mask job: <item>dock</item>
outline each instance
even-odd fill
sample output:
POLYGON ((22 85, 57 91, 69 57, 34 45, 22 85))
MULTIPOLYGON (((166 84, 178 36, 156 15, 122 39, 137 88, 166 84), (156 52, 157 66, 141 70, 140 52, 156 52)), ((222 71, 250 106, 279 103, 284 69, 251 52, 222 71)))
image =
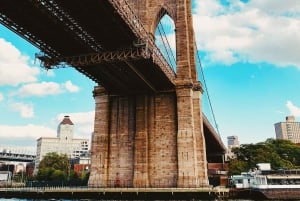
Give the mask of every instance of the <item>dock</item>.
POLYGON ((229 196, 229 189, 221 187, 189 188, 102 188, 80 187, 24 187, 20 188, 0 188, 0 198, 18 198, 41 199, 87 199, 110 200, 158 200, 156 199, 165 200, 176 200, 199 199, 208 199, 225 198, 229 196))

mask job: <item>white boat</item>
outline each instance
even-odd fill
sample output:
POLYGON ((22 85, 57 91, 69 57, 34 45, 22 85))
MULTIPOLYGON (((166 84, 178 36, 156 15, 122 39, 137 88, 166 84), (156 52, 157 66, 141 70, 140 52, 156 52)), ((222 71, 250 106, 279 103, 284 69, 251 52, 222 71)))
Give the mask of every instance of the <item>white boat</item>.
POLYGON ((234 188, 233 191, 236 195, 243 192, 243 196, 252 195, 261 195, 268 199, 281 199, 279 200, 288 199, 300 199, 300 169, 294 170, 279 170, 275 171, 265 166, 261 169, 258 165, 258 169, 255 170, 248 173, 243 173, 240 175, 233 175, 231 178, 231 183, 234 188))
POLYGON ((251 188, 253 191, 257 191, 263 194, 266 198, 271 199, 300 199, 300 170, 287 170, 283 171, 284 170, 281 171, 271 172, 267 174, 262 173, 262 174, 255 175, 253 185, 252 183, 251 188))

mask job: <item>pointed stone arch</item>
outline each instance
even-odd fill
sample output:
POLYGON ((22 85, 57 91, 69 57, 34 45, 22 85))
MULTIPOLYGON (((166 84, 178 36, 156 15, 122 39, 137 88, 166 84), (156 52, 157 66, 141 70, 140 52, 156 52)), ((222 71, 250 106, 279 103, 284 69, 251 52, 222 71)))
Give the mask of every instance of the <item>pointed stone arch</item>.
POLYGON ((158 24, 162 18, 166 15, 167 15, 173 20, 175 28, 176 29, 175 23, 176 19, 176 10, 172 7, 165 5, 162 6, 157 8, 156 16, 152 19, 154 19, 150 27, 150 32, 153 36, 154 34, 158 24))

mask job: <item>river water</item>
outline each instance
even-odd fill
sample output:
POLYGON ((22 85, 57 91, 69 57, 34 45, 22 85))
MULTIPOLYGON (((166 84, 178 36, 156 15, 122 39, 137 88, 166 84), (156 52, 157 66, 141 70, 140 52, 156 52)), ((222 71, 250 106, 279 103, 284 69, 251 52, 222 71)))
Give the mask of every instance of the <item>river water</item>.
MULTIPOLYGON (((98 200, 87 199, 79 200, 81 199, 75 200, 71 200, 61 199, 57 200, 53 199, 48 200, 40 199, 18 199, 14 198, 8 199, 0 198, 0 201, 96 201, 98 200)), ((248 199, 236 199, 238 200, 231 199, 228 199, 224 200, 225 201, 254 201, 256 200, 248 199)), ((212 201, 210 200, 193 200, 196 201, 212 201)), ((217 201, 224 201, 221 199, 222 200, 215 200, 217 201)), ((262 201, 264 200, 260 200, 258 201, 262 201)), ((105 200, 100 200, 103 201, 105 200)), ((113 200, 116 201, 118 200, 113 200)), ((122 201, 124 201, 123 199, 122 201)), ((173 199, 172 201, 174 201, 173 199)), ((213 201, 215 201, 214 199, 213 201)))

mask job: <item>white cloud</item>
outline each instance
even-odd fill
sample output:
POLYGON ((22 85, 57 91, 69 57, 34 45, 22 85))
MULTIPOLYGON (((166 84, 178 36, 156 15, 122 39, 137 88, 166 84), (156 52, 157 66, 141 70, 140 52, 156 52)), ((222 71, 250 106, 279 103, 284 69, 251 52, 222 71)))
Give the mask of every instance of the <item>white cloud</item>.
POLYGON ((33 83, 27 84, 21 87, 18 94, 23 97, 30 96, 40 96, 40 97, 48 95, 55 95, 61 93, 62 91, 60 84, 53 82, 42 82, 40 83, 33 83))
POLYGON ((286 106, 290 112, 290 114, 296 117, 300 117, 300 108, 294 105, 291 101, 287 101, 286 106))
POLYGON ((37 96, 41 97, 49 95, 56 95, 65 92, 65 90, 69 92, 74 93, 79 91, 79 87, 75 85, 70 81, 66 81, 65 83, 61 84, 54 82, 50 82, 32 83, 26 84, 21 87, 18 91, 18 95, 22 97, 33 96, 37 96))
POLYGON ((32 104, 27 104, 19 102, 20 103, 11 103, 9 106, 11 110, 15 111, 20 113, 21 117, 26 118, 30 118, 34 117, 34 109, 32 104))
POLYGON ((41 74, 42 74, 48 77, 55 77, 55 73, 53 69, 48 69, 46 70, 47 69, 43 70, 42 69, 41 74))
POLYGON ((4 97, 2 93, 0 93, 0 103, 4 98, 4 97))
POLYGON ((70 113, 62 113, 57 115, 55 119, 57 125, 61 122, 66 115, 70 116, 71 121, 73 122, 75 127, 75 131, 74 135, 85 138, 90 138, 92 133, 94 130, 94 123, 95 113, 94 111, 90 111, 88 112, 70 113))
POLYGON ((300 7, 299 0, 287 0, 283 1, 277 0, 267 0, 261 1, 257 0, 253 0, 249 2, 249 5, 252 7, 258 7, 265 12, 272 14, 283 15, 298 15, 299 17, 300 11, 300 7))
POLYGON ((69 80, 65 82, 64 87, 70 92, 74 93, 79 91, 79 87, 75 85, 69 80))
POLYGON ((300 14, 300 7, 297 0, 279 1, 267 0, 263 1, 259 0, 253 0, 248 3, 242 3, 239 1, 232 1, 229 7, 223 6, 216 0, 210 1, 197 1, 197 8, 194 17, 194 28, 196 33, 196 37, 199 50, 207 52, 207 56, 204 60, 211 62, 224 63, 229 65, 239 61, 246 61, 254 63, 262 62, 266 62, 274 64, 278 66, 287 66, 292 65, 300 67, 300 58, 298 53, 300 52, 300 22, 299 18, 300 14))
POLYGON ((30 138, 35 140, 41 137, 56 137, 56 130, 51 129, 51 128, 40 125, 39 125, 27 124, 29 125, 21 126, 14 126, 4 125, 0 125, 0 138, 15 138, 17 139, 22 138, 30 138))
POLYGON ((33 82, 37 80, 37 76, 39 75, 40 71, 38 67, 32 67, 27 64, 31 61, 29 61, 29 57, 27 57, 21 54, 19 50, 16 48, 10 43, 1 38, 0 39, 0 86, 3 85, 13 85, 15 86, 19 84, 24 83, 33 82))

